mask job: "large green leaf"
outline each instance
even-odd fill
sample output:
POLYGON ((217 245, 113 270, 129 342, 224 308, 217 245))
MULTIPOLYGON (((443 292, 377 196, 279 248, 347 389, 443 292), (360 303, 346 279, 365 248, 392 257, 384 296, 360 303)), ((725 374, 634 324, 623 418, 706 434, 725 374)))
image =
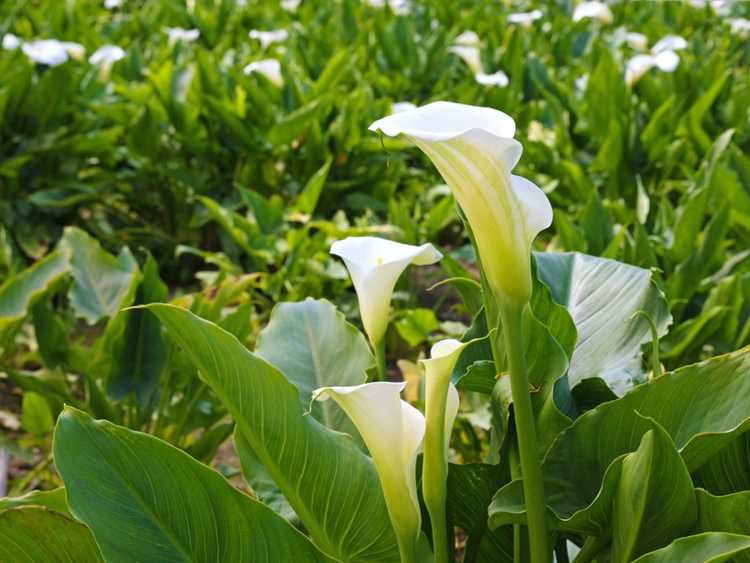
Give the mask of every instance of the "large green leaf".
POLYGON ((210 562, 223 561, 276 563, 280 561, 321 562, 328 560, 302 535, 268 508, 237 490, 220 475, 178 449, 154 437, 103 421, 96 421, 81 411, 68 408, 59 417, 54 442, 55 463, 65 483, 71 512, 91 529, 107 561, 180 562, 210 562))
MULTIPOLYGON (((614 461, 623 454, 634 451, 640 443, 642 436, 655 425, 648 417, 665 429, 675 444, 688 470, 695 471, 735 436, 744 431, 750 422, 750 347, 742 350, 677 370, 636 388, 622 398, 599 406, 581 416, 557 438, 543 462, 548 503, 560 521, 584 520, 590 515, 592 506, 609 480, 616 480, 614 461), (581 510, 586 518, 576 516, 581 510)), ((513 516, 523 511, 520 482, 513 482, 498 492, 491 508, 491 521, 498 525, 519 520, 513 516)), ((589 527, 587 520, 581 528, 575 527, 587 533, 598 533, 597 527, 589 527)))
POLYGON ((659 335, 664 335, 671 321, 665 297, 651 280, 651 273, 647 270, 612 260, 576 253, 534 253, 539 279, 549 287, 556 302, 567 307, 575 323, 578 336, 568 372, 569 383, 572 388, 585 378, 601 377, 618 393, 624 392, 642 377, 640 346, 651 339, 650 325, 642 315, 632 316, 638 311, 644 311, 655 324, 659 335))
POLYGON ((99 563, 103 561, 93 537, 87 527, 62 514, 41 506, 25 506, 0 512, 0 561, 11 563, 99 563))
POLYGON ((25 506, 42 506, 64 515, 68 515, 68 508, 66 498, 65 489, 61 487, 48 491, 42 491, 38 490, 32 491, 22 496, 14 497, 6 497, 0 498, 0 510, 3 510, 25 506))
POLYGON ((97 241, 84 231, 74 227, 67 227, 60 242, 60 248, 65 249, 70 253, 70 270, 74 280, 69 295, 70 300, 77 313, 90 324, 94 324, 104 318, 114 316, 121 308, 130 304, 134 295, 139 276, 138 266, 129 249, 125 246, 117 257, 106 252, 97 241))
POLYGON ((297 388, 269 363, 250 352, 231 334, 179 307, 155 303, 146 307, 158 316, 235 419, 237 426, 310 533, 314 542, 329 555, 345 561, 398 561, 395 537, 390 524, 378 477, 371 459, 362 453, 350 437, 328 429, 303 412, 297 388))
POLYGON ((33 304, 59 280, 69 272, 69 256, 67 251, 58 250, 50 254, 27 269, 18 274, 7 279, 0 287, 0 346, 5 346, 19 324, 29 313, 33 304))
POLYGON ((357 385, 366 382, 366 370, 374 366, 374 360, 364 336, 328 301, 308 299, 295 303, 280 303, 273 308, 268 325, 260 332, 255 353, 281 371, 298 389, 302 409, 311 409, 316 419, 331 428, 352 433, 354 429, 349 419, 341 409, 335 407, 335 401, 310 403, 313 390, 319 387, 357 385))
MULTIPOLYGON (((698 503, 698 512, 699 516, 696 531, 703 532, 724 532, 750 535, 750 490, 726 495, 716 496, 702 489, 696 489, 696 496, 698 503)), ((750 562, 750 553, 736 555, 736 561, 745 563, 750 562)))
POLYGON ((634 563, 721 563, 746 552, 750 549, 750 536, 743 535, 713 532, 684 537, 676 540, 668 546, 638 558, 634 563))

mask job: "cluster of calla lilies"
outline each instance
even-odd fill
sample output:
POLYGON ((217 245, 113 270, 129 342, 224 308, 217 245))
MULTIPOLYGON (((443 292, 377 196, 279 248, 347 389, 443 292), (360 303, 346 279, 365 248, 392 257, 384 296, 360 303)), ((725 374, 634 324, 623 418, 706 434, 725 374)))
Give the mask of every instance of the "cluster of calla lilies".
MULTIPOLYGON (((552 223, 552 208, 544 192, 530 181, 511 173, 522 153, 522 145, 513 138, 516 129, 513 119, 498 110, 446 102, 437 102, 418 108, 409 108, 374 122, 369 129, 389 137, 403 137, 421 149, 430 158, 450 188, 467 221, 478 252, 485 290, 485 306, 489 322, 497 326, 502 319, 505 352, 510 368, 519 447, 529 516, 529 531, 534 561, 549 560, 544 517, 544 502, 527 379, 520 349, 520 314, 531 297, 531 244, 538 233, 552 223)), ((425 416, 399 396, 406 384, 384 381, 384 343, 392 293, 398 278, 409 265, 429 265, 443 257, 430 243, 414 246, 372 237, 351 237, 334 243, 330 252, 344 260, 357 294, 362 323, 376 356, 381 380, 354 386, 318 388, 313 394, 313 400, 334 400, 350 417, 367 445, 378 472, 388 510, 398 540, 401 559, 406 563, 423 560, 427 544, 421 532, 421 516, 417 494, 416 459, 423 452, 422 477, 423 497, 430 516, 435 562, 449 562, 445 511, 449 437, 459 406, 458 392, 451 382, 451 374, 462 351, 470 343, 449 339, 434 344, 429 357, 421 362, 425 370, 425 416)))

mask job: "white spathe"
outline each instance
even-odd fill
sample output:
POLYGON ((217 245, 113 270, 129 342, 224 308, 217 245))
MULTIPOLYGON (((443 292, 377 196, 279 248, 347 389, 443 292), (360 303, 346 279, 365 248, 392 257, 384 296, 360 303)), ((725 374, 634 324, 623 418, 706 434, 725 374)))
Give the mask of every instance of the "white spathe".
POLYGON ((164 31, 168 36, 169 45, 179 42, 195 42, 200 36, 200 31, 197 29, 186 29, 175 27, 165 27, 164 31))
POLYGON ((50 66, 57 66, 66 62, 71 57, 78 59, 82 58, 85 54, 85 48, 79 43, 59 41, 54 39, 46 39, 27 42, 22 44, 21 49, 33 62, 50 66))
POLYGON ((296 12, 302 0, 281 0, 281 6, 285 11, 292 12, 296 12))
POLYGON ((244 67, 243 71, 246 76, 255 73, 261 74, 273 84, 279 87, 283 84, 283 79, 280 62, 276 59, 263 59, 265 60, 256 61, 249 64, 244 67))
POLYGON ((126 56, 125 50, 116 45, 104 45, 95 51, 89 58, 89 64, 105 67, 109 67, 116 62, 122 59, 126 56))
MULTIPOLYGON (((391 297, 398 278, 410 264, 425 265, 433 264, 442 258, 442 254, 429 243, 418 246, 400 243, 377 237, 363 236, 365 237, 350 237, 334 242, 330 250, 331 254, 342 258, 348 270, 357 294, 362 324, 374 348, 382 341, 388 325, 391 297)), ((396 115, 402 115, 409 112, 404 112, 396 115)))
POLYGON ((507 75, 501 70, 491 74, 479 73, 475 75, 476 82, 480 84, 485 86, 489 86, 506 87, 509 83, 509 79, 507 75))
POLYGON ((276 30, 265 31, 257 30, 250 30, 249 35, 250 39, 254 39, 259 41, 262 49, 267 49, 270 45, 274 43, 286 41, 289 36, 289 32, 284 29, 280 29, 276 30))
POLYGON ((648 49, 648 40, 647 36, 641 33, 635 32, 627 32, 625 35, 625 41, 632 49, 640 51, 644 51, 648 49))
POLYGON ((745 37, 750 33, 750 20, 743 18, 731 18, 727 20, 730 25, 730 29, 732 33, 745 37))
POLYGON ((577 5, 572 16, 574 22, 575 22, 585 19, 595 19, 607 25, 613 21, 613 16, 607 4, 595 1, 589 1, 587 2, 583 2, 577 5))
POLYGON ((421 518, 416 485, 416 459, 422 448, 425 429, 425 419, 421 412, 402 399, 400 395, 406 383, 375 382, 355 386, 339 387, 325 387, 314 390, 312 396, 313 400, 333 399, 346 413, 358 430, 370 453, 379 476, 386 503, 402 552, 415 553, 420 536, 421 518))
POLYGON ((110 9, 110 10, 118 8, 122 6, 122 0, 104 0, 104 6, 106 9, 110 9))
POLYGON ((17 50, 21 46, 22 42, 20 38, 14 34, 10 33, 3 34, 2 43, 2 48, 5 50, 17 50))
POLYGON ((672 35, 667 35, 655 43, 651 50, 652 54, 656 55, 662 52, 682 50, 687 49, 688 45, 687 40, 680 36, 672 35))
POLYGON ((366 3, 370 6, 376 8, 384 8, 387 4, 396 15, 404 15, 408 14, 410 10, 409 1, 407 0, 366 0, 366 3))
POLYGON ((478 34, 473 31, 469 30, 463 32, 456 37, 454 44, 458 45, 469 46, 473 46, 478 47, 480 44, 480 40, 478 34))
POLYGON ((543 13, 540 9, 536 9, 530 12, 514 13, 509 15, 507 21, 512 24, 516 24, 520 25, 525 28, 530 28, 533 22, 543 17, 543 13))
POLYGON ((682 37, 674 35, 667 35, 657 42, 651 49, 651 53, 635 55, 626 62, 625 80, 628 85, 632 86, 646 74, 651 68, 657 68, 662 71, 670 73, 675 71, 679 64, 680 59, 676 51, 686 49, 688 45, 687 41, 682 37))
POLYGON ((432 161, 452 191, 467 218, 475 239, 480 259, 489 285, 497 299, 517 305, 525 304, 531 296, 531 248, 534 237, 552 223, 552 209, 545 193, 529 180, 510 174, 522 154, 522 145, 514 139, 515 123, 509 115, 494 109, 447 102, 435 102, 411 111, 388 116, 373 123, 369 128, 391 137, 402 135, 422 150, 432 161))

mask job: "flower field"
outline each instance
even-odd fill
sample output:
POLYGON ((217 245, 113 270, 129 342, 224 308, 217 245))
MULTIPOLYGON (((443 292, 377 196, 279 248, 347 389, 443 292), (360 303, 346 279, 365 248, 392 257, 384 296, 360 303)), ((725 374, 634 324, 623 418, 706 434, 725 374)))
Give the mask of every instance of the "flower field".
POLYGON ((0 12, 0 563, 110 562, 585 563, 750 562, 750 2, 733 1, 295 0, 5 0, 0 12))

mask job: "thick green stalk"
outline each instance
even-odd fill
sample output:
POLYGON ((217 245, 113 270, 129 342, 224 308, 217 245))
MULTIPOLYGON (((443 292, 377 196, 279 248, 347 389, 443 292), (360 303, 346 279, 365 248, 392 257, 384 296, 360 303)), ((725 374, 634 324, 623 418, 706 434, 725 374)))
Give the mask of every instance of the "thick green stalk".
POLYGON ((379 342, 373 345, 375 353, 378 379, 380 381, 385 381, 386 379, 385 345, 385 338, 383 337, 379 342))
POLYGON ((547 531, 543 480, 537 445, 535 423, 528 383, 522 337, 522 307, 515 305, 501 304, 500 313, 506 353, 511 380, 511 388, 520 461, 523 480, 523 486, 529 532, 531 559, 532 563, 549 563, 551 556, 547 531))
POLYGON ((448 378, 436 377, 426 378, 426 395, 425 408, 426 426, 424 442, 422 476, 422 486, 425 503, 430 516, 435 563, 449 563, 450 558, 448 541, 446 517, 446 504, 447 458, 445 434, 445 421, 448 390, 450 382, 448 378))

